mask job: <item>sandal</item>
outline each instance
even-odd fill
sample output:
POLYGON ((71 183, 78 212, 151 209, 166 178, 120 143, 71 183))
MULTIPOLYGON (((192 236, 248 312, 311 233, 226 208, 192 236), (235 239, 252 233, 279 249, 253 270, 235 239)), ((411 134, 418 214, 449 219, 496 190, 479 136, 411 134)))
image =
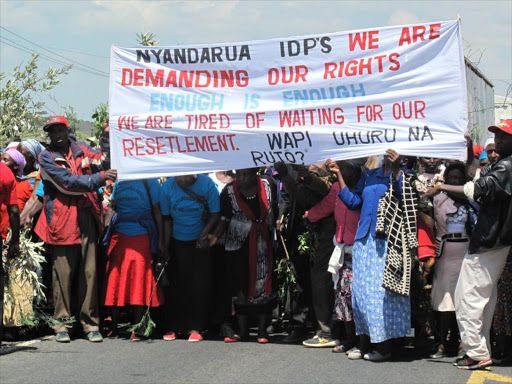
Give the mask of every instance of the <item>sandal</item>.
POLYGON ((348 356, 352 351, 355 351, 359 349, 356 347, 352 347, 354 348, 351 348, 346 351, 345 350, 345 354, 348 356))
POLYGON ((336 345, 332 350, 333 353, 345 353, 349 351, 351 349, 347 347, 346 346, 341 344, 342 345, 336 345))
POLYGON ((224 337, 224 342, 229 343, 233 343, 237 342, 241 340, 241 337, 237 334, 235 333, 230 324, 224 323, 221 328, 221 332, 224 337))
POLYGON ((224 342, 229 343, 233 343, 241 341, 241 337, 237 334, 232 334, 234 335, 224 337, 224 342))
POLYGON ((258 333, 257 342, 261 344, 266 344, 270 342, 268 332, 265 330, 260 330, 262 331, 258 331, 258 333))

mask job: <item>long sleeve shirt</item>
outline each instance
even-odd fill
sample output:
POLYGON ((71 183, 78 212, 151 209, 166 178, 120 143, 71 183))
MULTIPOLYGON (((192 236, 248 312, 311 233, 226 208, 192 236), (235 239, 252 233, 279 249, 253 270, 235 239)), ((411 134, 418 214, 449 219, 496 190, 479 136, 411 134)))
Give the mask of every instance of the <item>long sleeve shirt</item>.
POLYGON ((338 197, 340 190, 340 186, 338 182, 335 182, 332 186, 328 195, 324 197, 321 202, 317 204, 306 213, 308 220, 314 223, 333 214, 336 222, 336 231, 335 235, 337 243, 344 243, 348 245, 353 245, 360 216, 360 210, 350 210, 338 197))
MULTIPOLYGON (((376 236, 375 231, 379 200, 387 191, 392 172, 383 173, 384 168, 382 167, 366 171, 359 181, 354 191, 350 191, 347 186, 339 192, 338 196, 347 207, 352 210, 361 209, 361 214, 355 240, 361 239, 365 237, 371 232, 372 236, 376 236)), ((401 184, 402 176, 397 180, 393 178, 393 187, 395 195, 400 198, 401 196, 402 182, 401 184)), ((401 171, 405 172, 407 170, 404 166, 401 171)))

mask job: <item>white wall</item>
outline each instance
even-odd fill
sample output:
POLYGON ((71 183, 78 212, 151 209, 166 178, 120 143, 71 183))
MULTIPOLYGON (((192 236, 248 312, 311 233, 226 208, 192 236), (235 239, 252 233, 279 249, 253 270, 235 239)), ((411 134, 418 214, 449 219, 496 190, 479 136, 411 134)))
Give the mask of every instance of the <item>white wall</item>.
POLYGON ((512 97, 505 98, 504 96, 495 95, 494 99, 495 105, 495 123, 498 124, 502 121, 508 119, 512 119, 512 97))

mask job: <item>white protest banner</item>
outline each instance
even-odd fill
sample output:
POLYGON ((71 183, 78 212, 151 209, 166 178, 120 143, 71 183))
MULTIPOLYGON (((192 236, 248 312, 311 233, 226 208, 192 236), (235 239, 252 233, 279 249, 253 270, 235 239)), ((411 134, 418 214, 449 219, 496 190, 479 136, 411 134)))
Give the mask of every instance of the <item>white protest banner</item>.
POLYGON ((466 154, 464 135, 467 126, 466 86, 460 27, 457 20, 407 26, 398 26, 272 40, 173 47, 112 47, 110 78, 110 124, 112 167, 118 169, 119 180, 123 180, 262 166, 278 162, 309 164, 332 158, 338 160, 381 154, 389 147, 404 155, 464 159, 466 154))

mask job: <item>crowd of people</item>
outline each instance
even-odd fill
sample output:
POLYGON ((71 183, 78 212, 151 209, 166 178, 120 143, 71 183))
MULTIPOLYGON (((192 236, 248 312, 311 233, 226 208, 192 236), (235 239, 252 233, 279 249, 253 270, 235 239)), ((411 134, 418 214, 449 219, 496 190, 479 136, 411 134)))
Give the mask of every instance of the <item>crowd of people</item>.
MULTIPOLYGON (((79 324, 89 342, 122 335, 120 321, 124 316, 132 324, 139 324, 149 307, 157 322, 157 336, 169 341, 183 336, 193 343, 219 333, 227 344, 251 340, 251 329, 256 328, 256 342, 268 344, 276 331, 286 331, 282 342, 299 343, 311 348, 328 347, 352 360, 385 361, 391 359, 394 348, 414 329, 416 343, 434 338, 435 346, 428 356, 433 359, 456 355, 455 365, 462 369, 478 369, 511 358, 512 272, 512 120, 489 127, 490 135, 481 153, 475 152, 468 135, 468 162, 401 156, 391 148, 383 156, 307 165, 277 163, 272 166, 147 180, 116 181, 117 171, 111 169, 107 119, 98 149, 75 140, 64 116, 52 116, 44 126, 49 142, 30 139, 12 143, 1 153, 0 180, 3 240, 10 234, 6 259, 19 257, 19 232, 29 230, 33 240, 45 242, 54 323, 55 341, 69 343, 72 329, 79 324)), ((133 342, 144 338, 134 327, 127 333, 133 342)), ((3 295, 4 270, 0 268, 3 295)))

